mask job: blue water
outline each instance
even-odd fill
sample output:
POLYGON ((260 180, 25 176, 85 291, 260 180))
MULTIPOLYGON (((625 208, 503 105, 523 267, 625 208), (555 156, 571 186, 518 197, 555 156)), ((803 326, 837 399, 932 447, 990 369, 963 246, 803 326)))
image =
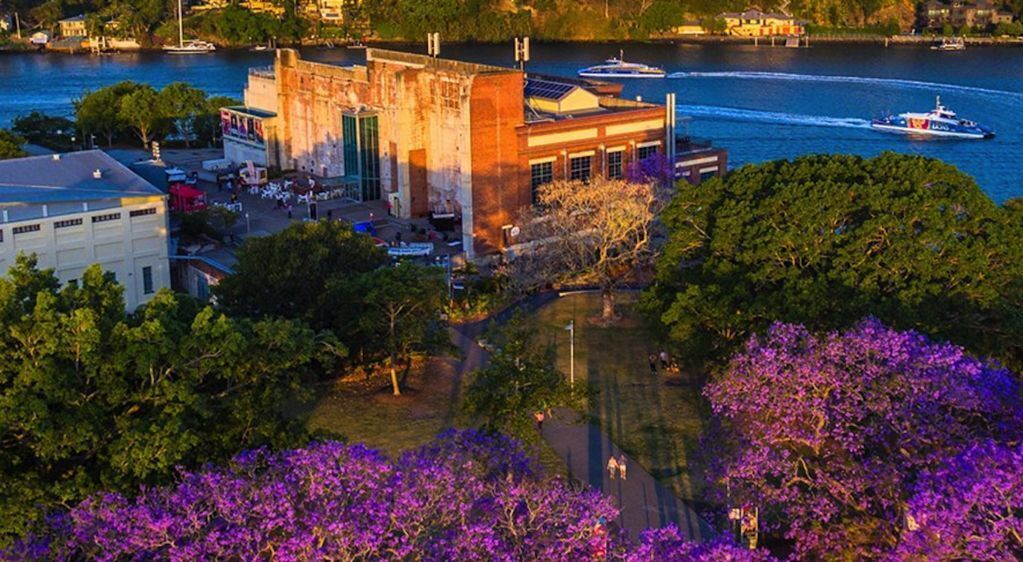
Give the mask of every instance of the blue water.
MULTIPOLYGON (((530 71, 573 76, 577 68, 593 64, 624 49, 626 58, 661 66, 673 75, 665 80, 625 81, 625 96, 661 102, 668 91, 676 92, 683 114, 691 116, 690 134, 729 148, 732 166, 815 152, 846 152, 869 156, 888 150, 931 156, 948 161, 975 177, 996 202, 1023 195, 1023 48, 974 48, 962 53, 938 53, 920 47, 820 46, 801 50, 740 45, 683 46, 659 44, 596 45, 534 44, 530 71), (869 119, 890 112, 931 110, 936 95, 962 116, 996 128, 998 137, 989 141, 917 140, 870 131, 869 119)), ((64 114, 71 112, 71 100, 85 90, 126 79, 148 82, 158 87, 175 80, 185 80, 213 94, 240 96, 248 67, 271 64, 273 53, 221 52, 208 56, 176 57, 154 53, 107 56, 17 55, 0 56, 0 126, 5 126, 15 116, 35 109, 64 114)), ((446 57, 496 64, 511 65, 511 46, 444 46, 446 57)), ((363 52, 339 49, 306 51, 309 58, 347 63, 361 62, 363 52)))

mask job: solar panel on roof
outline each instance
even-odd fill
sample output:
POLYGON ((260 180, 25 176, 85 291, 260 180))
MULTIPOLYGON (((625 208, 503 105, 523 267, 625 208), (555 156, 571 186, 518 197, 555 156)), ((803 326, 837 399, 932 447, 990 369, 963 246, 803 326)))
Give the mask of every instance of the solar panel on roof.
POLYGON ((558 100, 562 98, 576 88, 575 85, 544 80, 530 79, 526 81, 525 90, 525 96, 528 97, 558 100))

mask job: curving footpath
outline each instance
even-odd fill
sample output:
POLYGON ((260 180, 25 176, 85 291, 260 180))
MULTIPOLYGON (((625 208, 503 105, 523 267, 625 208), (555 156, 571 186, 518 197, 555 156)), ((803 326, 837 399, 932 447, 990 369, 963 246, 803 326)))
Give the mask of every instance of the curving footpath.
MULTIPOLYGON (((554 412, 554 418, 544 422, 543 436, 555 451, 564 459, 571 477, 592 487, 613 498, 620 511, 618 525, 635 540, 644 529, 675 524, 686 539, 702 542, 712 539, 718 534, 696 511, 655 480, 640 464, 627 455, 627 480, 610 479, 605 465, 612 454, 617 458, 622 452, 596 424, 580 421, 578 413, 570 409, 559 409, 554 412)), ((487 353, 476 343, 491 321, 503 322, 513 313, 509 310, 498 315, 493 319, 451 328, 452 340, 463 353, 457 376, 462 377, 486 365, 487 353)), ((546 293, 529 298, 512 308, 533 311, 557 298, 557 293, 546 293)))

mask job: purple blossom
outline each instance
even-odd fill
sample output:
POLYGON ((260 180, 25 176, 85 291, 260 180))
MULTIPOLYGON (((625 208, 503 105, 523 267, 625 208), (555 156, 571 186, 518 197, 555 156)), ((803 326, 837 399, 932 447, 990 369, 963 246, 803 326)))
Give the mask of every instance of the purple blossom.
POLYGON ((93 495, 53 521, 47 534, 20 543, 0 556, 4 560, 253 560, 298 561, 321 560, 494 560, 498 561, 673 560, 766 560, 724 545, 699 547, 683 542, 676 528, 647 535, 639 546, 629 544, 624 534, 605 524, 619 516, 611 501, 595 491, 582 489, 560 478, 544 479, 520 445, 509 438, 469 431, 447 433, 432 444, 392 461, 364 446, 325 442, 279 453, 261 449, 240 453, 228 466, 183 473, 174 487, 142 489, 134 499, 111 493, 93 495))
POLYGON ((985 441, 975 445, 922 476, 915 487, 906 511, 906 526, 897 549, 889 559, 895 561, 927 560, 936 561, 970 560, 994 562, 1023 559, 1023 445, 1004 446, 993 441, 985 441))
POLYGON ((752 337, 744 351, 733 358, 726 373, 704 391, 723 426, 713 473, 721 491, 719 499, 727 504, 746 503, 761 507, 762 528, 793 541, 799 558, 845 557, 879 559, 898 544, 906 502, 917 475, 936 468, 945 459, 981 439, 1019 440, 1023 428, 1017 380, 1007 371, 971 357, 955 345, 934 343, 918 333, 893 331, 872 319, 846 332, 817 337, 802 326, 775 324, 764 338, 752 337))

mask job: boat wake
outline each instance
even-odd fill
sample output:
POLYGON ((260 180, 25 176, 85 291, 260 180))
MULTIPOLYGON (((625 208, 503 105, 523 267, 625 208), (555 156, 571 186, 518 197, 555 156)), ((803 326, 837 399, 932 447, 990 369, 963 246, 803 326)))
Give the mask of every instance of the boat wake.
POLYGON ((945 92, 956 92, 1023 99, 1023 93, 1001 90, 942 83, 912 80, 832 75, 818 75, 787 73, 747 71, 736 71, 732 72, 678 72, 670 74, 668 78, 731 78, 757 80, 795 81, 812 82, 859 84, 875 86, 879 85, 910 89, 937 90, 945 92))
POLYGON ((692 116, 714 117, 734 121, 744 121, 803 126, 848 128, 859 129, 868 129, 872 126, 870 121, 857 118, 848 118, 808 115, 763 111, 717 106, 695 105, 684 105, 679 107, 679 113, 692 116))

